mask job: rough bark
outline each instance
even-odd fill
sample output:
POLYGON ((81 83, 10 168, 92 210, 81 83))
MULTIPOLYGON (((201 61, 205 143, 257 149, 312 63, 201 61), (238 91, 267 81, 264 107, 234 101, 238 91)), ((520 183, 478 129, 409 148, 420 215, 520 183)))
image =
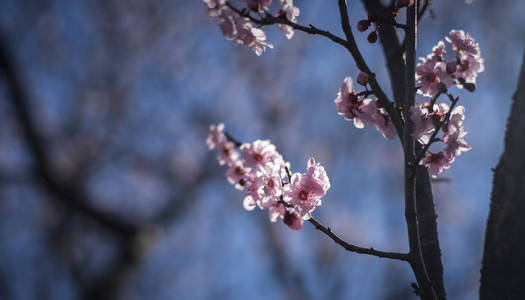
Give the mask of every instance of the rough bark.
MULTIPOLYGON (((430 177, 425 167, 416 167, 416 203, 421 247, 426 269, 433 286, 438 299, 446 299, 446 294, 444 286, 443 271, 437 226, 437 217, 434 204, 430 177)), ((403 56, 403 48, 396 33, 396 29, 392 25, 384 24, 379 31, 380 42, 385 56, 393 93, 396 104, 398 106, 403 104, 405 95, 405 70, 406 66, 403 56)), ((387 8, 378 0, 362 0, 367 11, 372 11, 378 13, 385 12, 387 8)))
POLYGON ((491 198, 490 210, 485 237, 484 253, 481 274, 480 299, 525 299, 525 217, 525 142, 523 134, 525 129, 525 51, 517 89, 513 97, 513 102, 507 124, 507 130, 505 135, 504 150, 499 162, 494 172, 493 188, 491 198))

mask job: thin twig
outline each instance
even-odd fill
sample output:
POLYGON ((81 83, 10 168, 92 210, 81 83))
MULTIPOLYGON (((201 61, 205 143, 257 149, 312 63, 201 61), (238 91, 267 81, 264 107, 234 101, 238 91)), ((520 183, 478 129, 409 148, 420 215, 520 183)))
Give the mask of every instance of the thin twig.
POLYGON ((409 262, 409 256, 407 253, 387 252, 376 250, 373 248, 365 248, 354 245, 349 243, 345 241, 333 232, 330 227, 326 227, 313 217, 307 220, 316 227, 315 228, 324 233, 329 237, 335 242, 340 245, 348 251, 375 256, 383 258, 387 258, 400 260, 409 262))

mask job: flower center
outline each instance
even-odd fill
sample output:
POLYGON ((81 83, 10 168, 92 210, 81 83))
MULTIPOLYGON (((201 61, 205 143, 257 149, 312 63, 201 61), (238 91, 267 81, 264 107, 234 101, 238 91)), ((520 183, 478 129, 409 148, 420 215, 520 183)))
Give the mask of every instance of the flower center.
POLYGON ((255 160, 259 162, 263 160, 263 156, 261 154, 257 153, 256 153, 254 157, 255 160))
POLYGON ((305 190, 301 190, 299 194, 299 198, 304 201, 305 200, 308 198, 308 192, 304 191, 305 190))
POLYGON ((235 171, 235 174, 239 176, 241 176, 245 173, 244 172, 243 168, 239 167, 241 166, 237 166, 234 171, 235 171))
POLYGON ((431 72, 432 73, 427 73, 425 76, 425 81, 430 82, 434 82, 436 78, 435 74, 431 72))
POLYGON ((224 153, 228 155, 229 157, 232 153, 233 155, 234 150, 232 146, 229 144, 225 144, 223 148, 224 153))

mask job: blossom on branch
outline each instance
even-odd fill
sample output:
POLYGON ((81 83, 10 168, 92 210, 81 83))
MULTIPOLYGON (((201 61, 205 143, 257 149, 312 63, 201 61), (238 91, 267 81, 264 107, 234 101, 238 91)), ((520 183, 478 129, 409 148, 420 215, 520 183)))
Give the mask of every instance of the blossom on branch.
POLYGON ((387 112, 382 108, 380 108, 378 101, 369 98, 359 99, 362 98, 353 88, 353 82, 351 77, 346 77, 343 82, 342 86, 338 92, 337 97, 334 101, 339 115, 343 115, 346 120, 353 120, 356 128, 364 128, 364 126, 375 125, 378 131, 382 133, 385 138, 390 139, 394 138, 396 134, 395 128, 387 112))
POLYGON ((268 209, 270 221, 275 222, 280 219, 290 228, 296 230, 301 229, 303 222, 302 218, 307 219, 316 206, 321 205, 321 199, 330 187, 330 183, 324 167, 312 158, 308 160, 306 174, 295 173, 290 179, 288 173, 291 164, 285 162, 274 146, 269 140, 257 140, 252 143, 245 143, 240 146, 241 156, 234 147, 240 143, 231 140, 230 136, 224 133, 224 124, 211 125, 209 135, 206 141, 210 149, 218 149, 220 158, 224 145, 232 145, 228 161, 219 159, 219 162, 227 163, 229 167, 226 173, 227 180, 237 189, 246 191, 242 206, 247 210, 253 210, 256 206, 263 210, 268 209))
POLYGON ((225 1, 209 0, 203 0, 209 6, 209 15, 217 19, 221 30, 228 40, 233 40, 238 43, 252 48, 257 55, 261 55, 265 51, 266 47, 273 48, 271 43, 266 42, 266 35, 263 30, 256 28, 252 22, 247 18, 240 15, 225 5, 225 1))
POLYGON ((272 2, 272 0, 246 0, 247 4, 247 8, 252 11, 262 13, 268 11, 270 6, 272 2))
MULTIPOLYGON (((292 22, 297 22, 296 18, 300 13, 300 8, 293 6, 293 0, 281 0, 281 7, 278 13, 277 12, 277 17, 286 19, 292 22)), ((289 40, 293 37, 295 32, 293 27, 283 24, 277 24, 277 26, 285 35, 289 40)))
POLYGON ((443 152, 436 153, 429 153, 425 158, 421 160, 420 165, 423 165, 427 167, 431 176, 435 178, 445 170, 450 168, 451 163, 454 161, 454 157, 450 158, 443 152))

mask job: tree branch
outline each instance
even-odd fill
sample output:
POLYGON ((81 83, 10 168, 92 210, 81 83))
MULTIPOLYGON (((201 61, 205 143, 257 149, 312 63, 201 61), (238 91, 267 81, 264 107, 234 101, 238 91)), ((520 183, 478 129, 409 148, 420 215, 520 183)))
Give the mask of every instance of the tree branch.
POLYGON ((365 248, 354 245, 349 243, 345 241, 334 233, 330 228, 323 225, 321 223, 311 216, 308 222, 314 225, 316 229, 324 233, 336 243, 340 245, 348 251, 357 253, 370 255, 385 258, 400 260, 409 262, 409 254, 392 252, 387 252, 375 250, 374 248, 365 248))
POLYGON ((402 143, 403 122, 398 112, 392 103, 388 98, 376 80, 375 75, 367 65, 358 48, 351 30, 346 9, 346 4, 344 0, 339 0, 339 8, 341 16, 343 28, 347 41, 327 31, 319 29, 311 24, 307 27, 290 21, 285 18, 281 18, 275 17, 270 14, 265 14, 262 19, 258 19, 252 16, 248 11, 239 9, 227 2, 226 5, 235 12, 247 18, 254 23, 262 26, 276 24, 284 24, 290 26, 295 29, 309 34, 325 36, 336 43, 341 45, 347 49, 354 59, 359 70, 369 75, 369 83, 380 104, 388 113, 396 129, 401 143, 402 143))
POLYGON ((406 93, 405 108, 405 129, 404 127, 405 155, 405 212, 410 250, 410 262, 420 289, 421 299, 438 299, 427 274, 422 254, 417 216, 416 197, 416 168, 414 159, 415 153, 414 154, 415 142, 412 133, 414 125, 411 119, 408 115, 410 107, 414 106, 415 102, 415 69, 417 37, 417 4, 407 7, 407 22, 408 27, 406 39, 407 40, 405 88, 406 93))

